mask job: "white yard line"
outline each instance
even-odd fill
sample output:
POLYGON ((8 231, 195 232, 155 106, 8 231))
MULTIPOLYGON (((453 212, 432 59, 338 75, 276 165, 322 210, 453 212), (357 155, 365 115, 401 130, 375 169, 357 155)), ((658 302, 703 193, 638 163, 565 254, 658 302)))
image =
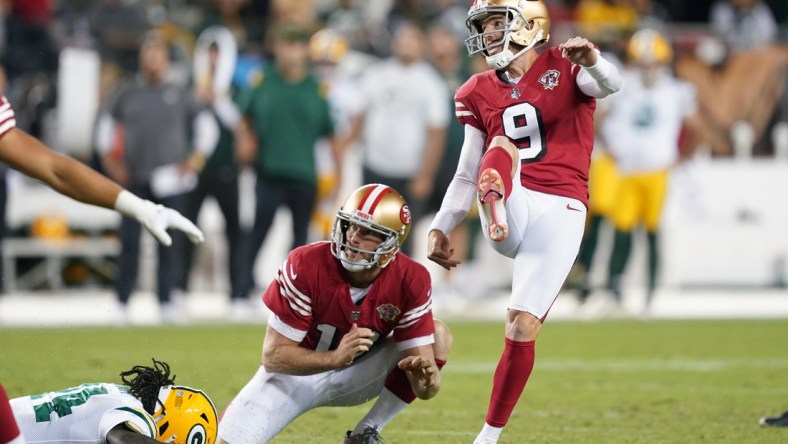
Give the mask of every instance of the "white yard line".
MULTIPOLYGON (((606 318, 671 319, 724 319, 741 318, 788 319, 788 291, 783 289, 736 290, 732 289, 680 291, 676 290, 662 290, 658 292, 651 311, 643 315, 641 307, 641 296, 635 288, 625 300, 623 309, 611 311, 605 304, 604 294, 599 294, 585 307, 578 307, 573 292, 565 292, 559 296, 548 317, 548 322, 567 320, 594 320, 606 318)), ((48 326, 111 325, 116 306, 114 293, 109 289, 57 292, 18 292, 0 295, 0 326, 48 326)), ((482 300, 469 301, 441 299, 439 295, 435 296, 434 315, 440 319, 470 320, 502 320, 506 310, 508 295, 506 291, 497 291, 492 297, 482 300)), ((184 323, 224 322, 229 312, 228 297, 221 292, 197 292, 187 295, 181 304, 184 323)), ((128 306, 132 325, 149 325, 159 323, 158 303, 152 292, 140 291, 133 295, 128 306)), ((268 313, 259 298, 252 302, 250 322, 264 323, 268 313)))

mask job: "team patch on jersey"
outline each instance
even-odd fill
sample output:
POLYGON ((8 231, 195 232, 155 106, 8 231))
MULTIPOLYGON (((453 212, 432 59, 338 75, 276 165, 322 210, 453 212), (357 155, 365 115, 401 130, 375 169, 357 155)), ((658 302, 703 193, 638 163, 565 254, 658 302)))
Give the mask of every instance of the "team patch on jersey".
POLYGON ((546 90, 551 90, 555 88, 559 84, 558 80, 560 75, 560 72, 554 69, 550 69, 544 73, 539 77, 539 83, 543 85, 546 90))
POLYGON ((358 320, 361 314, 361 311, 359 310, 352 310, 350 313, 350 317, 351 321, 355 321, 358 320))
POLYGON ((394 321, 401 312, 401 310, 392 304, 385 304, 377 307, 377 311, 381 320, 386 321, 394 321))
POLYGON ((521 93, 519 89, 517 88, 513 88, 510 92, 510 97, 515 100, 519 99, 521 97, 521 93))

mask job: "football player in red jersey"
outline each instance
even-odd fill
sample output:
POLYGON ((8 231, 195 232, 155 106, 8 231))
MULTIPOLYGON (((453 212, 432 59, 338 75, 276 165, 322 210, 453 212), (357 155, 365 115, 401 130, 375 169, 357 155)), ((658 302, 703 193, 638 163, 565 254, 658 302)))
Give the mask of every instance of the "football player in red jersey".
POLYGON ((430 259, 448 269, 458 265, 446 236, 465 216, 476 200, 484 233, 489 244, 501 254, 514 259, 512 290, 506 318, 504 350, 494 375, 493 386, 485 424, 474 442, 495 444, 521 394, 534 364, 534 344, 542 324, 577 255, 585 223, 587 196, 587 179, 594 134, 593 119, 596 100, 620 89, 621 81, 617 69, 602 57, 598 49, 584 37, 574 37, 556 47, 537 52, 536 48, 548 41, 550 24, 546 5, 540 0, 476 0, 471 7, 466 23, 472 33, 466 42, 470 54, 482 53, 492 69, 473 76, 455 94, 456 117, 465 127, 465 137, 457 172, 446 192, 441 208, 430 227, 428 253, 430 259))
POLYGON ((378 184, 361 186, 351 194, 337 213, 331 240, 307 245, 292 250, 262 297, 272 314, 268 321, 260 369, 228 406, 220 422, 218 444, 265 443, 303 413, 319 406, 354 406, 378 397, 374 406, 352 431, 347 432, 346 443, 378 443, 384 425, 416 398, 429 399, 437 394, 441 386, 440 369, 448 357, 451 337, 447 327, 431 315, 431 277, 424 266, 398 252, 411 227, 410 210, 402 196, 390 187, 378 184))
POLYGON ((0 161, 29 176, 42 181, 58 192, 81 202, 115 210, 138 221, 164 245, 171 245, 172 240, 166 229, 173 228, 185 232, 192 242, 199 243, 204 239, 203 233, 190 221, 174 210, 138 197, 84 164, 72 158, 48 149, 41 141, 22 130, 17 128, 14 111, 7 99, 0 94, 0 161))

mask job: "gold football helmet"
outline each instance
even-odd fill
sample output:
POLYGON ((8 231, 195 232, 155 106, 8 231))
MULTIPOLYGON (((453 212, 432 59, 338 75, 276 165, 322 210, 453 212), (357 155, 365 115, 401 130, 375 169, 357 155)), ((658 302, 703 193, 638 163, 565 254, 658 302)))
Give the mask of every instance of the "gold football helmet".
POLYGON ((217 413, 211 399, 203 392, 189 387, 169 385, 161 388, 158 397, 159 401, 153 415, 159 434, 158 441, 176 444, 215 444, 218 425, 217 413))
POLYGON ((323 28, 311 36, 309 44, 309 51, 311 60, 315 63, 323 63, 335 65, 339 63, 349 50, 348 44, 345 38, 338 31, 328 28, 323 28))
POLYGON ((470 56, 482 52, 486 58, 487 63, 491 68, 500 69, 509 65, 513 60, 529 50, 548 41, 550 24, 549 15, 545 3, 541 0, 474 0, 465 23, 471 34, 465 42, 470 56), (491 14, 503 14, 507 23, 504 28, 485 32, 482 25, 484 20, 491 14), (503 38, 488 44, 484 42, 484 37, 496 33, 503 33, 503 38), (501 46, 501 51, 494 55, 490 55, 489 49, 501 46), (510 42, 522 47, 515 54, 510 47, 510 42))
POLYGON ((391 187, 380 184, 369 184, 356 189, 346 200, 338 212, 331 238, 332 242, 332 252, 342 263, 345 268, 350 271, 358 271, 376 266, 384 268, 393 260, 408 235, 411 225, 411 215, 409 207, 402 196, 391 187), (346 231, 351 224, 354 224, 382 235, 383 240, 374 251, 356 250, 372 256, 371 260, 352 261, 347 258, 345 250, 351 248, 347 241, 346 231))
POLYGON ((670 44, 666 38, 656 30, 650 29, 641 29, 633 34, 627 45, 627 57, 632 63, 643 64, 667 64, 671 62, 673 57, 673 52, 670 44))

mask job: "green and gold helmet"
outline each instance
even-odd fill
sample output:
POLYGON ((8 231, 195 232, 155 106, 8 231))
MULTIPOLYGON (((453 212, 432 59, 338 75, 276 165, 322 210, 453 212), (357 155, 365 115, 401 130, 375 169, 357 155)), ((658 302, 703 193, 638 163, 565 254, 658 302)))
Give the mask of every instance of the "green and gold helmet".
POLYGON ((639 64, 667 64, 671 62, 673 58, 673 52, 670 42, 658 31, 651 29, 643 29, 634 33, 627 44, 627 57, 631 62, 639 64))
POLYGON ((218 421, 216 410, 211 400, 204 392, 189 387, 169 385, 161 388, 159 392, 159 401, 153 415, 159 434, 158 441, 176 444, 214 444, 216 440, 218 421))

